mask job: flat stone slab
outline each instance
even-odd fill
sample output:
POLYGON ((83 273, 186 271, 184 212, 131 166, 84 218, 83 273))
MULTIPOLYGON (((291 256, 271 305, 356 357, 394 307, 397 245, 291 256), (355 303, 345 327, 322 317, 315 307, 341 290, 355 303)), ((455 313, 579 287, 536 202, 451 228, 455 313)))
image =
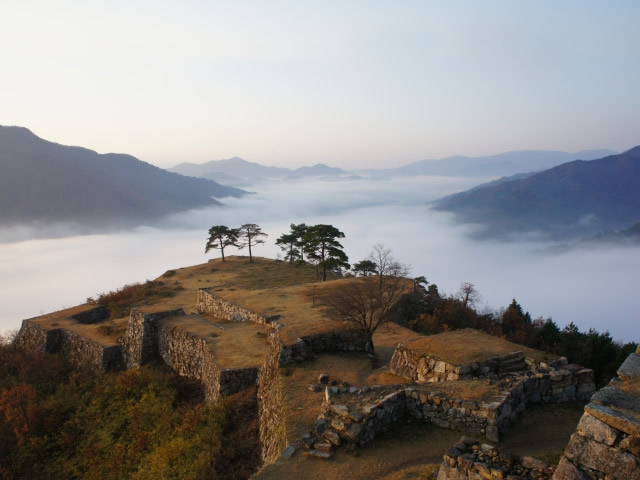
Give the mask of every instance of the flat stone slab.
POLYGON ((319 458, 324 459, 330 459, 333 453, 331 452, 327 452, 316 450, 311 450, 303 452, 303 456, 319 458))
POLYGON ((622 364, 619 368, 617 372, 618 376, 624 379, 633 378, 640 378, 640 354, 630 354, 627 358, 622 364))
POLYGON ((608 386, 601 389, 594 394, 591 398, 591 403, 596 403, 605 406, 609 406, 621 410, 629 410, 632 415, 636 413, 640 422, 640 403, 638 400, 638 395, 640 388, 640 379, 633 381, 624 382, 613 379, 608 386))
POLYGON ((594 403, 590 403, 585 407, 585 411, 594 417, 615 428, 631 435, 640 436, 640 419, 634 416, 630 416, 625 412, 621 412, 610 407, 601 405, 594 403))

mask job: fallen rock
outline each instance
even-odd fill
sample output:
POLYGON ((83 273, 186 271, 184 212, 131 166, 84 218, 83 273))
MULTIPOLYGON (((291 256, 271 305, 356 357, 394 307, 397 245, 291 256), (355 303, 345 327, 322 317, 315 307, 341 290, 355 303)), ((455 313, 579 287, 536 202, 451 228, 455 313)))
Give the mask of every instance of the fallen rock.
POLYGON ((284 458, 289 458, 294 454, 296 449, 294 445, 288 445, 282 453, 281 457, 282 456, 284 458))

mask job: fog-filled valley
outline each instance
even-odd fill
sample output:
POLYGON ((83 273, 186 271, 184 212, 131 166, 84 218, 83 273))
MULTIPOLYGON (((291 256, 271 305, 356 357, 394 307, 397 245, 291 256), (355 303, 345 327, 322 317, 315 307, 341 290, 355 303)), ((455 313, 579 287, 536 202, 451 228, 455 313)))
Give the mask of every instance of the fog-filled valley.
MULTIPOLYGON (((244 223, 258 223, 269 236, 265 244, 254 248, 254 255, 276 258, 282 255, 274 240, 288 230, 291 223, 332 224, 345 233, 343 244, 352 264, 364 258, 376 242, 390 247, 399 260, 410 265, 412 276, 424 275, 430 283, 437 283, 441 293, 455 294, 461 282, 472 282, 482 296, 479 310, 506 307, 514 297, 534 317, 551 317, 561 328, 572 321, 583 330, 609 331, 615 340, 634 341, 638 336, 637 320, 636 279, 640 264, 637 247, 574 248, 561 253, 550 253, 551 243, 533 240, 531 236, 506 242, 472 239, 479 226, 457 224, 451 214, 430 210, 428 202, 492 179, 419 176, 414 178, 280 181, 251 186, 253 194, 240 198, 225 198, 222 205, 171 215, 162 223, 109 234, 68 236, 63 238, 32 238, 46 236, 55 237, 74 232, 69 225, 5 228, 0 235, 0 272, 2 276, 3 301, 0 310, 0 331, 18 329, 22 319, 84 302, 86 298, 134 282, 155 278, 167 270, 204 262, 218 255, 217 250, 204 255, 207 230, 211 225, 239 226, 244 223)), ((244 255, 248 253, 230 248, 224 253, 244 255)))

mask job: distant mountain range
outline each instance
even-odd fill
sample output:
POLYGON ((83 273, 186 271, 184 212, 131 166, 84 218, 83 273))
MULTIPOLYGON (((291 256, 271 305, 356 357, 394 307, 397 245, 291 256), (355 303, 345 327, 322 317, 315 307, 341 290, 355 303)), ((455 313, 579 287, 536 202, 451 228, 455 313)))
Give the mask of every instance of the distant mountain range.
POLYGON ((167 170, 183 175, 206 178, 233 185, 243 185, 257 183, 267 180, 276 180, 283 179, 292 180, 302 178, 341 178, 350 177, 354 175, 340 168, 330 167, 321 163, 310 167, 305 166, 295 169, 265 166, 257 163, 247 161, 237 156, 229 159, 209 161, 201 164, 191 163, 182 163, 167 170))
POLYGON ((167 214, 220 203, 211 197, 241 196, 247 192, 236 188, 224 186, 210 180, 187 177, 164 170, 125 154, 99 154, 89 149, 61 145, 41 139, 26 128, 0 126, 0 225, 35 223, 71 222, 99 227, 117 223, 133 225, 159 218, 167 214))
POLYGON ((477 187, 468 191, 448 196, 433 203, 435 209, 453 212, 460 220, 485 226, 485 236, 505 236, 537 232, 549 238, 577 238, 595 234, 599 232, 624 229, 640 220, 640 146, 619 154, 589 161, 578 160, 566 163, 541 172, 511 179, 504 179, 477 187))
POLYGON ((613 151, 604 149, 582 151, 573 154, 559 151, 545 151, 537 150, 508 152, 495 155, 476 157, 455 156, 437 160, 423 160, 399 167, 384 169, 358 169, 351 172, 321 164, 309 167, 305 166, 295 169, 266 166, 235 157, 229 159, 209 161, 201 164, 191 163, 182 163, 167 170, 185 175, 210 179, 223 183, 239 186, 249 185, 268 180, 293 180, 307 178, 346 179, 360 179, 364 177, 380 179, 427 175, 435 176, 474 177, 496 177, 540 171, 577 159, 590 160, 617 153, 613 151))
POLYGON ((572 153, 557 151, 536 150, 514 151, 492 155, 475 157, 457 156, 449 157, 438 160, 423 160, 395 168, 378 170, 374 169, 358 170, 359 173, 368 174, 374 176, 410 176, 423 175, 465 177, 489 177, 506 176, 543 170, 574 160, 591 160, 618 153, 607 149, 589 150, 572 153))

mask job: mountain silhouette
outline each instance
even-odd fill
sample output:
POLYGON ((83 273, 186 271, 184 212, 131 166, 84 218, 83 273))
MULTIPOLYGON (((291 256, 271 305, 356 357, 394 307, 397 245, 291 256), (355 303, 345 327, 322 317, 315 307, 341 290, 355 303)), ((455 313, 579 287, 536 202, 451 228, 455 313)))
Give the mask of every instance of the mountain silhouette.
POLYGON ((210 180, 191 178, 164 170, 125 154, 99 154, 89 149, 61 145, 41 139, 26 128, 0 126, 0 224, 5 225, 32 223, 68 222, 96 226, 118 223, 133 225, 159 218, 167 214, 184 210, 219 204, 214 198, 244 195, 245 191, 220 185, 210 180))
POLYGON ((616 230, 627 227, 640 220, 640 147, 635 147, 623 153, 589 161, 579 160, 568 162, 550 169, 521 178, 489 184, 443 198, 433 203, 435 209, 453 212, 462 221, 486 226, 485 235, 500 236, 530 232, 537 232, 552 238, 575 238, 607 230, 616 230))

